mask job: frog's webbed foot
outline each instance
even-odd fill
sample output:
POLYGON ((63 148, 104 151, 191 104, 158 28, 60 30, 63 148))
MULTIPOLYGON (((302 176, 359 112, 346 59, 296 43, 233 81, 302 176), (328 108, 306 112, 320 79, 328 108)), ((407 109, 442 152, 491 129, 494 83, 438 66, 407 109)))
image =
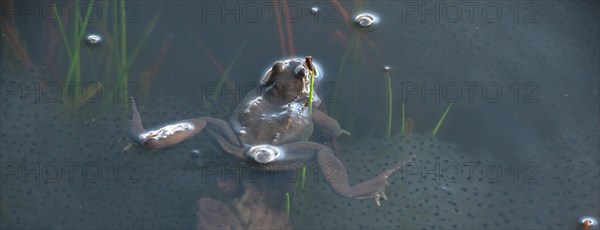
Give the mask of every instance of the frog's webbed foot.
MULTIPOLYGON (((377 206, 381 206, 380 200, 381 202, 382 198, 383 200, 387 200, 387 197, 385 193, 385 186, 390 184, 387 179, 397 170, 400 168, 406 163, 410 162, 414 160, 414 156, 410 156, 412 157, 411 159, 398 162, 393 165, 389 167, 378 175, 376 178, 370 180, 383 181, 379 186, 372 197, 373 197, 375 202, 377 206)), ((369 198, 367 197, 362 197, 365 198, 369 198)))
POLYGON ((373 198, 374 198, 375 202, 377 206, 381 206, 380 200, 383 199, 383 200, 387 200, 387 196, 386 196, 383 188, 382 187, 381 191, 376 192, 373 198))
POLYGON ((146 131, 142 124, 141 117, 138 111, 134 99, 132 98, 132 114, 133 112, 131 123, 131 139, 136 143, 142 146, 152 149, 156 149, 174 145, 200 133, 207 127, 209 127, 214 130, 232 145, 236 146, 240 146, 236 136, 226 122, 218 119, 207 117, 202 117, 184 120, 162 127, 156 130, 146 131))
POLYGON ((316 157, 320 169, 325 180, 334 191, 338 194, 347 197, 360 199, 367 198, 373 198, 379 207, 381 199, 387 199, 385 192, 385 185, 389 184, 387 180, 391 175, 405 164, 413 160, 412 159, 400 161, 390 166, 373 178, 352 186, 348 184, 348 175, 342 162, 333 154, 332 150, 325 146, 317 143, 309 142, 298 142, 279 146, 286 152, 290 152, 289 157, 283 157, 277 161, 280 162, 290 164, 290 162, 299 162, 303 158, 316 157))

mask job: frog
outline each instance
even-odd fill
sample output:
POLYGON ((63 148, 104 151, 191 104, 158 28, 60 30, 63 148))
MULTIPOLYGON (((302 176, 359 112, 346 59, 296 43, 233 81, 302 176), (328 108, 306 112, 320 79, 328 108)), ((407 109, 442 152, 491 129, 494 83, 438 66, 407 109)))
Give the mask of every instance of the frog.
POLYGON ((315 89, 323 78, 321 67, 308 56, 304 58, 294 57, 277 61, 265 71, 257 87, 248 93, 232 112, 228 121, 207 116, 181 120, 157 129, 148 131, 144 127, 135 102, 132 97, 131 139, 135 143, 147 149, 158 149, 176 145, 203 132, 219 148, 239 161, 253 166, 260 170, 295 170, 300 166, 316 162, 324 180, 335 193, 344 197, 359 199, 372 198, 379 207, 382 200, 387 200, 384 186, 389 185, 388 178, 404 164, 414 159, 402 160, 392 163, 375 177, 351 186, 348 180, 348 174, 342 162, 329 146, 309 140, 315 129, 321 132, 320 136, 331 140, 349 132, 343 129, 336 120, 318 108, 322 101, 315 89))

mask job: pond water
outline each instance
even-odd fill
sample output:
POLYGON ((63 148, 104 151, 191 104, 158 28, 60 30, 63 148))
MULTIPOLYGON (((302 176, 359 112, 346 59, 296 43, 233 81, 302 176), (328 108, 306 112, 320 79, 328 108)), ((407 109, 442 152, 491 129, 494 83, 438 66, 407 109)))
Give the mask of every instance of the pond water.
MULTIPOLYGON (((1 1, 0 132, 0 228, 7 229, 190 229, 215 227, 199 221, 203 216, 215 222, 223 220, 204 214, 201 197, 217 201, 239 217, 269 211, 257 221, 267 228, 472 229, 584 229, 582 218, 600 219, 599 49, 600 34, 598 1, 333 1, 9 1, 1 1), (330 146, 345 165, 351 185, 373 178, 388 166, 414 155, 415 159, 390 176, 386 199, 378 206, 370 199, 354 199, 338 196, 327 186, 315 164, 309 164, 301 184, 295 174, 249 171, 201 134, 170 148, 150 150, 130 145, 130 96, 134 96, 146 127, 153 128, 183 119, 206 116, 227 120, 245 94, 256 87, 267 69, 278 59, 311 56, 321 69, 322 78, 316 89, 323 103, 320 107, 350 133, 323 144, 330 146), (251 211, 238 208, 242 201, 252 201, 251 211), (241 189, 239 184, 251 181, 252 188, 241 189), (259 195, 248 195, 254 188, 259 195)), ((243 227, 258 227, 242 220, 243 227)))

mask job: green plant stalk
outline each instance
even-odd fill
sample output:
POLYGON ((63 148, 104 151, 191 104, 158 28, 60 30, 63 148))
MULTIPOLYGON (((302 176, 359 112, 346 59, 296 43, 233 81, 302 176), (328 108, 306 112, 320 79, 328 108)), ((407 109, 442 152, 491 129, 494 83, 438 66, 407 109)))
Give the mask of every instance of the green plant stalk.
POLYGON ((309 109, 309 113, 312 114, 312 105, 313 99, 314 81, 315 74, 314 69, 314 67, 311 66, 311 71, 310 86, 308 104, 309 109))
POLYGON ((306 175, 306 167, 307 169, 306 165, 303 165, 302 167, 301 174, 299 179, 300 183, 300 189, 303 190, 304 190, 305 181, 306 175))
POLYGON ((120 26, 121 32, 120 36, 121 44, 121 63, 123 68, 126 64, 126 32, 125 13, 125 0, 120 0, 120 26))
MULTIPOLYGON (((78 35, 78 39, 80 39, 82 38, 85 31, 89 22, 89 18, 91 14, 92 4, 93 6, 94 0, 90 0, 86 13, 85 17, 82 23, 84 24, 81 27, 80 31, 78 35)), ((79 40, 75 40, 79 43, 81 41, 79 40)), ((78 18, 80 18, 79 15, 78 18)))
POLYGON ((121 80, 120 82, 122 93, 122 97, 127 98, 128 92, 128 76, 127 71, 125 67, 127 63, 126 50, 126 39, 125 4, 125 0, 119 0, 120 5, 119 22, 120 27, 119 42, 121 54, 120 59, 119 75, 121 80))
POLYGON ((406 134, 405 121, 405 105, 403 101, 402 104, 402 108, 401 106, 402 111, 401 124, 401 132, 402 134, 406 134))
MULTIPOLYGON (((112 27, 113 40, 112 45, 110 48, 110 50, 113 55, 115 60, 114 60, 117 65, 117 71, 120 71, 120 63, 121 63, 120 59, 120 55, 116 54, 121 46, 118 37, 118 31, 119 27, 117 26, 120 25, 115 22, 119 20, 117 17, 119 13, 117 12, 119 12, 117 8, 114 8, 114 23, 112 27)), ((113 6, 116 6, 116 0, 113 0, 113 6)), ((117 72, 118 76, 120 76, 120 72, 117 72)))
MULTIPOLYGON (((354 44, 355 47, 353 51, 354 53, 353 63, 352 68, 352 73, 359 73, 358 64, 360 48, 360 35, 358 31, 356 31, 354 36, 356 37, 354 44)), ((351 101, 353 102, 352 107, 356 109, 358 98, 359 100, 359 93, 361 92, 361 88, 360 75, 356 75, 352 92, 353 92, 353 96, 351 101)), ((348 127, 349 130, 354 130, 354 128, 356 124, 356 113, 350 113, 350 121, 351 121, 348 127)))
POLYGON ((155 17, 151 20, 149 25, 147 26, 145 30, 133 51, 130 58, 126 62, 124 69, 125 72, 128 72, 129 69, 141 50, 141 49, 149 37, 155 26, 160 14, 160 11, 156 13, 155 17))
POLYGON ((55 3, 54 8, 54 12, 57 17, 57 21, 59 26, 59 30, 61 34, 61 37, 64 43, 67 50, 68 56, 69 54, 69 59, 72 60, 71 54, 71 50, 67 39, 66 33, 64 29, 64 26, 62 22, 62 18, 61 14, 59 14, 57 9, 57 5, 55 3))
MULTIPOLYGON (((101 12, 107 12, 108 14, 108 1, 103 1, 101 12)), ((102 23, 101 25, 106 29, 107 29, 108 17, 107 15, 106 17, 102 17, 102 23)))
POLYGON ((432 133, 432 137, 435 137, 439 129, 445 118, 447 114, 451 108, 453 104, 454 103, 450 103, 445 110, 445 111, 435 127, 432 133))
MULTIPOLYGON (((62 22, 62 16, 59 16, 62 14, 59 14, 57 9, 57 5, 54 5, 54 12, 57 17, 57 21, 59 26, 59 30, 61 34, 61 37, 66 48, 70 63, 73 63, 73 59, 71 50, 70 45, 67 39, 67 36, 65 31, 64 26, 62 22)), ((68 74, 66 80, 65 78, 65 82, 66 82, 70 81, 69 77, 70 75, 68 74)), ((67 95, 67 90, 63 91, 64 95, 62 96, 66 97, 67 95)), ((71 68, 71 67, 72 66, 68 67, 71 68)))
MULTIPOLYGON (((90 0, 90 1, 87 8, 85 17, 84 17, 83 21, 79 21, 82 19, 81 18, 78 14, 77 19, 78 23, 77 23, 80 27, 79 33, 77 33, 75 42, 73 43, 76 44, 77 50, 79 57, 81 57, 80 53, 79 55, 82 40, 88 24, 91 13, 91 10, 94 3, 94 0, 90 0)), ((77 61, 77 66, 76 74, 77 78, 76 82, 78 83, 76 89, 77 87, 77 92, 81 92, 81 61, 79 58, 77 61)), ((77 28, 75 28, 75 32, 77 32, 77 28)))
MULTIPOLYGON (((347 46, 342 57, 341 63, 339 68, 338 70, 338 74, 336 78, 336 83, 340 84, 341 77, 344 71, 345 67, 345 66, 350 49, 351 48, 353 43, 354 43, 355 37, 352 37, 352 39, 348 45, 347 46)), ((334 114, 335 106, 335 104, 331 105, 330 114, 334 114)))
POLYGON ((391 135, 392 123, 392 116, 393 112, 392 100, 392 93, 391 80, 388 69, 386 69, 386 75, 387 81, 388 91, 387 91, 389 99, 388 100, 389 104, 388 105, 388 122, 386 136, 388 139, 391 135))
POLYGON ((289 219, 290 215, 290 211, 291 207, 290 202, 290 194, 286 192, 285 195, 285 209, 286 215, 289 219))
POLYGON ((297 198, 298 194, 297 196, 298 187, 300 187, 300 190, 302 190, 304 189, 305 179, 306 170, 306 166, 304 164, 301 169, 301 174, 300 174, 298 179, 294 187, 294 193, 297 198))
MULTIPOLYGON (((74 22, 72 32, 73 37, 71 42, 72 46, 73 55, 74 59, 71 62, 70 70, 67 75, 67 79, 71 80, 74 78, 78 77, 79 73, 79 68, 81 60, 80 59, 80 42, 78 42, 80 23, 81 19, 81 15, 77 13, 74 13, 74 22)), ((75 91, 75 96, 77 96, 76 93, 79 92, 79 79, 75 79, 76 86, 75 91)), ((79 12, 79 0, 75 0, 75 6, 79 12)))
MULTIPOLYGON (((59 27, 69 54, 70 62, 69 68, 67 72, 66 82, 70 82, 75 76, 76 86, 75 92, 80 92, 81 74, 81 62, 80 58, 81 42, 84 33, 87 27, 88 22, 91 14, 91 9, 94 1, 92 0, 88 6, 84 20, 76 13, 74 24, 73 33, 73 39, 71 47, 65 37, 64 28, 60 19, 59 21, 59 27)), ((69 91, 64 91, 66 96, 69 91)), ((79 3, 76 1, 76 5, 79 3)), ((56 7, 55 10, 56 13, 56 7)))
POLYGON ((215 92, 217 93, 213 95, 212 99, 214 102, 216 96, 221 94, 221 89, 223 84, 229 75, 230 72, 233 67, 237 61, 238 57, 240 56, 241 52, 243 49, 246 41, 244 40, 238 49, 234 57, 225 70, 219 81, 215 92))

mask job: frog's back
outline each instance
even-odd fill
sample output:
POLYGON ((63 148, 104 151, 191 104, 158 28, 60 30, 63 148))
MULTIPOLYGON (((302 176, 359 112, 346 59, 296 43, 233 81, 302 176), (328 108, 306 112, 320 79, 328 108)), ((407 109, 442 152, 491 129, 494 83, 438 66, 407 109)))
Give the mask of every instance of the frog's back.
POLYGON ((268 102, 259 96, 254 98, 248 98, 236 108, 231 118, 231 126, 238 135, 240 140, 243 144, 250 145, 268 144, 277 145, 297 141, 307 141, 313 130, 313 124, 308 111, 306 107, 299 103, 291 103, 283 105, 275 105, 268 102))

